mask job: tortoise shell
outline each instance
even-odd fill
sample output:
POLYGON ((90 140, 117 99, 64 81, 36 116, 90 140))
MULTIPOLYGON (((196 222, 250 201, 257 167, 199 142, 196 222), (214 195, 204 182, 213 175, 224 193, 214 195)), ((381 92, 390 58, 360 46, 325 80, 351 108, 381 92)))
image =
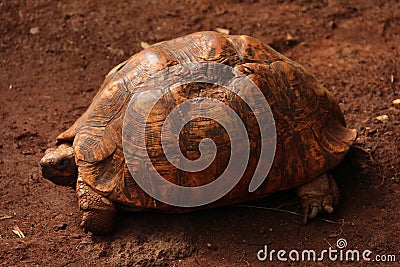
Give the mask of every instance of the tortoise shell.
MULTIPOLYGON (((248 192, 249 184, 259 159, 260 131, 257 122, 246 104, 238 97, 224 87, 201 83, 180 85, 172 89, 153 109, 147 123, 147 127, 150 131, 146 136, 146 149, 157 171, 167 180, 182 186, 201 186, 218 178, 226 167, 230 158, 230 140, 225 130, 218 122, 205 118, 200 118, 190 121, 181 130, 179 144, 182 152, 190 161, 200 157, 199 142, 205 138, 210 138, 216 143, 217 154, 213 162, 205 169, 199 172, 188 172, 177 168, 170 163, 163 153, 160 135, 162 125, 169 112, 177 105, 195 97, 209 97, 221 101, 233 109, 243 121, 250 139, 250 148, 249 163, 239 183, 226 195, 208 206, 218 206, 260 198, 276 191, 297 187, 310 181, 339 164, 356 138, 356 130, 346 128, 344 117, 337 103, 331 94, 304 68, 256 39, 248 36, 224 35, 214 32, 200 32, 156 44, 136 54, 110 71, 93 101, 85 113, 66 131, 57 137, 57 143, 72 142, 80 179, 98 193, 111 201, 133 207, 180 211, 186 209, 173 206, 157 201, 143 191, 131 176, 124 157, 122 142, 122 132, 125 113, 130 102, 136 99, 139 104, 143 102, 140 94, 135 94, 136 90, 150 77, 169 67, 190 62, 215 62, 227 65, 238 70, 248 77, 259 87, 270 106, 275 122, 277 140, 275 157, 268 175, 260 187, 254 192, 248 192)), ((136 121, 128 121, 124 123, 133 129, 138 126, 136 121)), ((138 149, 133 142, 128 150, 138 149)))

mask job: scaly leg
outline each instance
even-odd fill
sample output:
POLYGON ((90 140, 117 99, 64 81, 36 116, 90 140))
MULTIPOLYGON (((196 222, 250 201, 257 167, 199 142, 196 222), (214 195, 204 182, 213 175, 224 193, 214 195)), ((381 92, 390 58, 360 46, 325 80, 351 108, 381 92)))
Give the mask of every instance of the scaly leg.
POLYGON ((327 173, 321 175, 315 179, 295 189, 298 196, 301 200, 303 211, 303 222, 307 223, 308 218, 310 219, 314 219, 318 213, 324 211, 328 213, 333 213, 333 206, 337 205, 340 197, 340 193, 337 186, 335 181, 331 174, 327 173))
POLYGON ((95 234, 104 234, 108 233, 112 231, 114 227, 116 214, 117 210, 115 204, 110 201, 96 192, 88 185, 82 181, 81 177, 78 177, 76 190, 80 209, 83 210, 83 215, 81 225, 85 230, 85 231, 89 231, 95 234))

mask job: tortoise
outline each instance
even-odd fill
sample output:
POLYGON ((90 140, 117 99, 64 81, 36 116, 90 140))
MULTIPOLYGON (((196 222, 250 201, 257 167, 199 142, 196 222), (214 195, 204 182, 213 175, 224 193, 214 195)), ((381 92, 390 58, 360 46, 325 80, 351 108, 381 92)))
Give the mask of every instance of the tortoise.
MULTIPOLYGON (((206 31, 192 34, 155 44, 134 55, 111 70, 107 75, 99 91, 86 111, 71 127, 57 137, 56 146, 47 150, 40 162, 43 176, 56 184, 76 186, 79 206, 83 213, 81 227, 95 234, 105 234, 113 231, 117 209, 128 207, 137 210, 159 210, 169 212, 185 212, 200 208, 210 208, 259 199, 281 190, 295 189, 303 208, 304 222, 315 217, 320 212, 331 213, 339 200, 339 190, 330 171, 343 160, 356 138, 357 130, 347 128, 343 114, 333 95, 323 87, 308 70, 253 37, 242 35, 224 35, 218 32, 206 31), (243 121, 249 134, 251 151, 247 167, 240 180, 231 191, 218 200, 200 207, 178 207, 158 200, 143 191, 132 176, 124 156, 122 141, 125 114, 132 99, 138 100, 138 108, 150 96, 135 93, 142 83, 169 67, 190 62, 215 62, 237 69, 256 84, 269 104, 273 115, 276 132, 276 149, 271 168, 261 185, 252 193, 247 189, 260 156, 260 130, 246 103, 222 86, 204 83, 182 84, 173 89, 155 107, 158 112, 150 113, 148 128, 154 131, 145 137, 148 153, 157 170, 165 179, 182 186, 196 187, 212 182, 220 176, 229 161, 229 139, 221 124, 207 118, 200 118, 190 121, 181 130, 179 144, 181 152, 192 161, 199 157, 199 142, 206 137, 212 139, 218 149, 214 161, 206 169, 196 173, 181 170, 170 164, 163 153, 158 135, 167 114, 175 105, 199 96, 214 98, 231 107, 243 121)), ((137 126, 137 122, 129 119, 125 122, 132 130, 137 126)), ((159 74, 159 79, 169 79, 159 74)), ((156 86, 153 91, 162 90, 156 86)), ((238 88, 244 92, 247 88, 238 88)))

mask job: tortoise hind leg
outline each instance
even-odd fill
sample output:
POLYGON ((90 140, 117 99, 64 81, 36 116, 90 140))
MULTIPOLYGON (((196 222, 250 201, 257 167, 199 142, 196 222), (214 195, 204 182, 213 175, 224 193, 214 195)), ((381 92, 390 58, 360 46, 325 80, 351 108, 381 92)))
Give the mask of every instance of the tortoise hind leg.
POLYGON ((104 234, 108 233, 112 231, 114 227, 116 214, 117 210, 115 204, 110 201, 97 193, 90 186, 86 184, 82 181, 81 177, 78 177, 77 184, 77 192, 79 205, 81 210, 83 210, 83 215, 81 225, 86 231, 90 231, 94 234, 104 234))
POLYGON ((308 218, 314 219, 319 212, 323 212, 332 213, 333 209, 333 206, 337 205, 340 197, 340 193, 335 181, 331 174, 325 173, 315 179, 295 189, 298 196, 301 200, 303 211, 303 222, 307 223, 308 218))

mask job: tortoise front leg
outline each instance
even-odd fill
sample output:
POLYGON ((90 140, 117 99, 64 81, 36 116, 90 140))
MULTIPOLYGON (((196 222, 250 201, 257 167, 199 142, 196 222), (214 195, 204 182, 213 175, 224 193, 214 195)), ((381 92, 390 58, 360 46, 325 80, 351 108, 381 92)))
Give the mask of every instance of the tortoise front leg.
POLYGON ((77 187, 76 187, 79 205, 80 209, 83 211, 83 215, 81 225, 85 230, 85 231, 89 231, 95 234, 104 234, 108 233, 112 231, 114 227, 116 214, 117 210, 115 204, 110 201, 93 190, 90 186, 83 182, 79 175, 77 182, 77 187))
POLYGON ((340 197, 340 193, 335 181, 331 174, 327 173, 321 175, 315 179, 295 189, 298 196, 301 200, 303 211, 303 222, 307 223, 308 218, 314 219, 318 213, 324 211, 328 213, 333 213, 333 206, 337 205, 340 197))

